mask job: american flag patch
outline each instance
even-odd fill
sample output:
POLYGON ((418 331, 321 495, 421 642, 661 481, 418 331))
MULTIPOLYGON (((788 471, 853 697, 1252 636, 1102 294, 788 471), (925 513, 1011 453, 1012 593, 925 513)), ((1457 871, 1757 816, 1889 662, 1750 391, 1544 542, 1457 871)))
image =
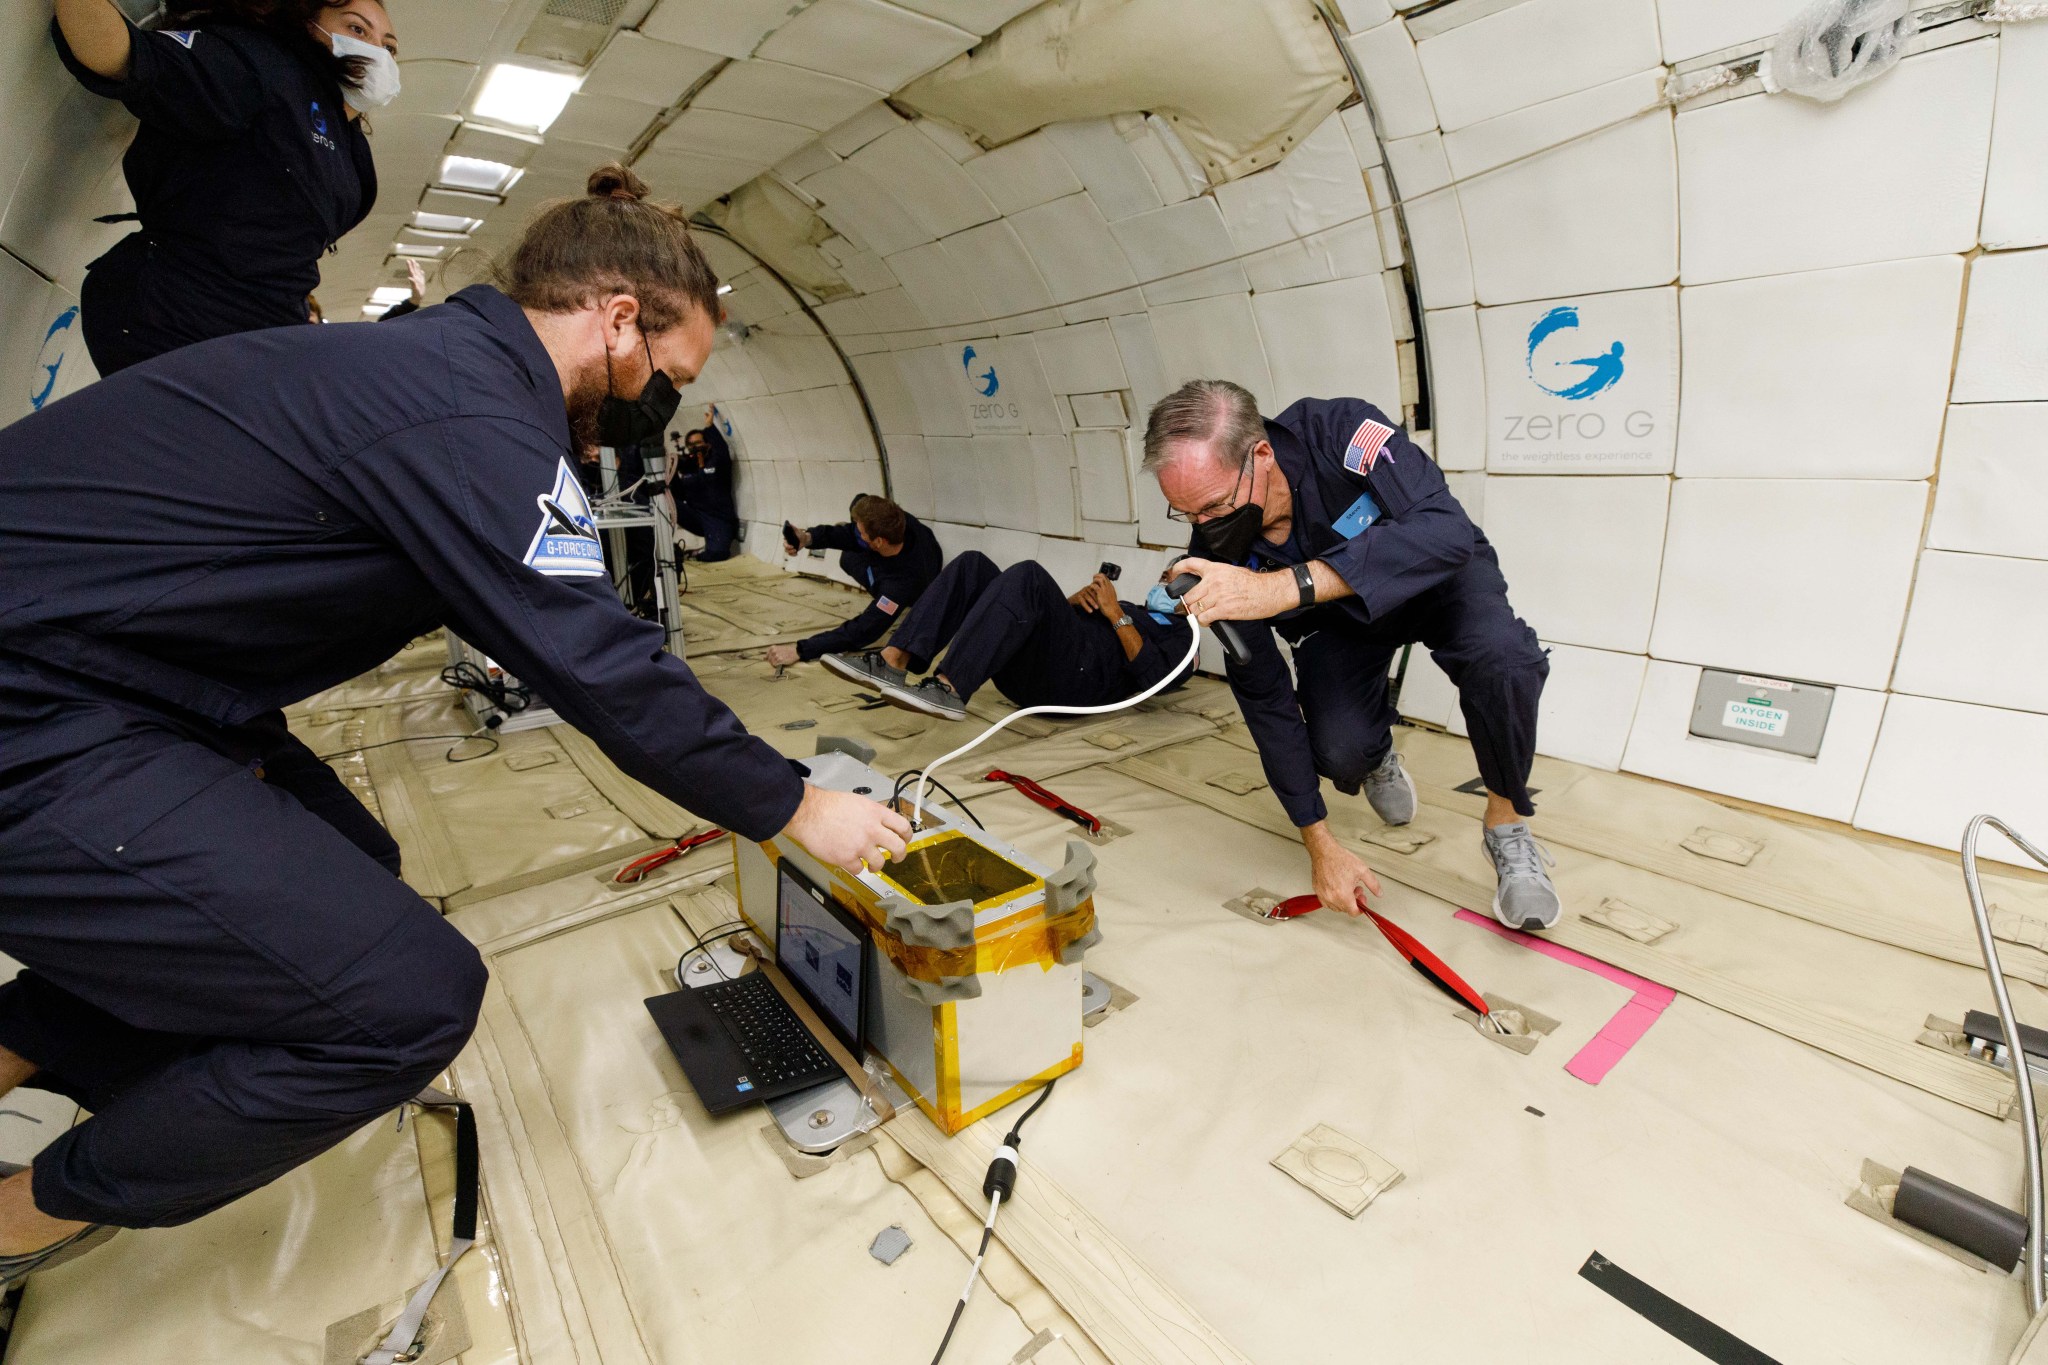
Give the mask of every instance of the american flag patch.
MULTIPOLYGON (((1345 452, 1344 467, 1355 474, 1364 475, 1370 472, 1383 452, 1387 443, 1395 433, 1395 429, 1379 422, 1368 419, 1361 423, 1350 439, 1345 452)), ((1392 463, 1393 457, 1390 453, 1387 457, 1392 463)))
POLYGON ((876 606, 885 613, 893 616, 899 609, 899 605, 887 596, 882 596, 877 601, 876 606))

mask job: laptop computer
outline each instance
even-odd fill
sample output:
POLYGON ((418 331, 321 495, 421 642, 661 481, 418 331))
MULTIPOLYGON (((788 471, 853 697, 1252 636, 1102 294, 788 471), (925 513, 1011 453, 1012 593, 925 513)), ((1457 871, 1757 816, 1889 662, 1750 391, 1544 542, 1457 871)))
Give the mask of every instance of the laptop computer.
MULTIPOLYGON (((780 1098, 844 1075, 767 976, 758 969, 737 979, 648 998, 645 1004, 698 1096, 711 1114, 722 1114, 756 1102, 780 1098)), ((840 1043, 857 1057, 861 1055, 866 987, 874 945, 864 926, 786 859, 778 867, 777 965, 840 1043)))

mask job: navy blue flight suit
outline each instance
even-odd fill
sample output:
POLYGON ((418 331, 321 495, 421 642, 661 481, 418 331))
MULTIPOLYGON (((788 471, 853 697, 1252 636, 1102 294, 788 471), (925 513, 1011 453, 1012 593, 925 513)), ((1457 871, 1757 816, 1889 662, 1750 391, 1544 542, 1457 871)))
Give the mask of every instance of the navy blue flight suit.
POLYGON ((707 541, 697 558, 706 563, 730 559, 739 521, 734 493, 732 459, 728 443, 714 425, 701 429, 708 445, 701 469, 686 450, 679 455, 676 472, 668 487, 675 503, 677 525, 707 541))
POLYGON ((843 624, 796 643, 799 659, 810 662, 825 654, 863 649, 882 637, 904 610, 914 605, 939 574, 944 555, 933 532, 915 517, 905 512, 907 526, 903 546, 896 555, 884 557, 868 547, 854 523, 809 527, 810 547, 840 550, 840 568, 873 598, 869 607, 843 624))
MULTIPOLYGON (((1174 670, 1189 653, 1190 629, 1184 618, 1155 613, 1138 604, 1120 603, 1144 639, 1138 657, 1127 660, 1113 624, 1096 611, 1072 605, 1048 571, 1036 561, 1022 561, 1001 572, 985 554, 970 550, 949 562, 891 642, 909 655, 913 673, 926 671, 943 650, 945 679, 966 699, 990 680, 1015 705, 1102 705, 1134 697, 1174 670)), ((1191 661, 1173 685, 1184 682, 1195 666, 1191 661)))
POLYGON ((222 21, 196 31, 131 31, 131 72, 118 82, 99 76, 77 62, 53 19, 52 31, 60 58, 87 91, 121 101, 141 122, 122 164, 142 226, 92 264, 81 292, 82 322, 91 358, 102 376, 186 344, 246 331, 308 322, 307 297, 319 284, 320 257, 371 212, 378 187, 368 138, 346 114, 335 59, 312 39, 289 44, 259 29, 222 21))
POLYGON ((77 1097, 94 1116, 56 1139, 34 1162, 35 1201, 52 1216, 137 1227, 194 1219, 294 1168, 417 1091, 453 1059, 472 1029, 486 976, 475 948, 359 844, 362 813, 303 801, 266 771, 279 757, 274 712, 381 663, 412 638, 444 623, 506 665, 627 772, 681 805, 752 840, 783 829, 803 795, 798 772, 743 727, 615 596, 580 486, 556 368, 519 307, 494 289, 476 286, 395 326, 268 329, 189 346, 106 379, 0 431, 0 948, 29 969, 0 992, 0 1043, 42 1068, 33 1083, 77 1097))
POLYGON ((1494 548, 1452 495, 1437 465, 1374 405, 1348 399, 1304 399, 1263 424, 1294 499, 1294 526, 1285 546, 1257 542, 1247 565, 1264 570, 1321 559, 1355 591, 1352 597, 1289 611, 1267 621, 1238 623, 1252 659, 1226 669, 1271 786, 1296 826, 1315 824, 1327 817, 1317 774, 1353 794, 1387 755, 1397 714, 1387 692, 1392 657, 1404 645, 1422 643, 1456 686, 1484 785, 1531 816, 1527 779, 1533 762, 1538 703, 1548 671, 1548 659, 1533 630, 1514 614, 1494 548), (1367 422, 1393 430, 1374 457, 1350 453, 1356 435, 1372 447, 1378 434, 1367 422), (1295 663, 1292 678, 1274 637, 1287 640, 1295 663))

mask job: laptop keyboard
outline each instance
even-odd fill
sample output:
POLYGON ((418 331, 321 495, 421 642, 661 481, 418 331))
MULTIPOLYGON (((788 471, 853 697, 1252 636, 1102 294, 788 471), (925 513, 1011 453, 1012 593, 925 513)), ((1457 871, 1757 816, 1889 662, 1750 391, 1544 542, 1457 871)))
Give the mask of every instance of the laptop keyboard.
POLYGON ((756 1089, 837 1068, 764 974, 757 971, 730 983, 704 988, 700 997, 720 1019, 746 1059, 749 1081, 756 1089))

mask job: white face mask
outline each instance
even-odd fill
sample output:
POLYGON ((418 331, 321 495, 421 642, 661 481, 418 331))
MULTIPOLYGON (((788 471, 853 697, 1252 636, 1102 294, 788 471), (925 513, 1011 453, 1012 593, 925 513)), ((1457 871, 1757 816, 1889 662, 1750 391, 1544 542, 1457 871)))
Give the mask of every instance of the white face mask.
POLYGON ((344 101, 359 113, 366 113, 386 106, 400 94, 401 78, 396 59, 384 48, 344 34, 331 34, 331 47, 336 56, 344 58, 357 57, 365 59, 366 65, 360 87, 343 86, 344 101))

